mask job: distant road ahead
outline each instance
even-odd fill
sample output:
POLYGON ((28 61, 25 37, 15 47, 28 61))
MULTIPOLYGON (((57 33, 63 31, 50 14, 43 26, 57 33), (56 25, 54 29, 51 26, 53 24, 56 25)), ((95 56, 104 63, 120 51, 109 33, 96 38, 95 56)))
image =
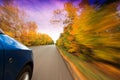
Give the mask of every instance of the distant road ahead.
POLYGON ((50 45, 48 46, 43 46, 31 47, 32 51, 33 49, 34 61, 34 69, 33 76, 32 80, 73 80, 73 78, 67 67, 62 58, 57 50, 55 45, 50 45))

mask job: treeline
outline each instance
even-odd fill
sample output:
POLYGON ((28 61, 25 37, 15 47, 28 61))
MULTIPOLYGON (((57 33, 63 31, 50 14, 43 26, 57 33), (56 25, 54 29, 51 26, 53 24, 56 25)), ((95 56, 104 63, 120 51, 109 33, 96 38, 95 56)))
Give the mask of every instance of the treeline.
POLYGON ((0 6, 0 27, 5 33, 6 34, 7 34, 12 37, 16 39, 24 44, 28 46, 39 45, 52 44, 54 43, 52 39, 46 34, 42 34, 37 32, 37 29, 38 27, 36 23, 32 21, 29 21, 25 20, 27 15, 26 15, 24 11, 17 7, 18 6, 12 5, 7 3, 6 5, 6 3, 1 5, 0 6))
POLYGON ((117 3, 119 2, 114 2, 116 3, 111 3, 106 5, 100 6, 95 6, 97 5, 92 6, 85 4, 80 7, 79 6, 75 7, 72 3, 65 3, 65 8, 64 8, 67 13, 66 26, 64 29, 63 33, 61 33, 61 35, 57 41, 57 45, 63 48, 68 52, 72 54, 83 58, 86 60, 90 59, 88 58, 93 58, 97 60, 102 60, 100 61, 111 63, 120 64, 120 26, 120 12, 119 14, 120 9, 118 9, 119 4, 117 3))

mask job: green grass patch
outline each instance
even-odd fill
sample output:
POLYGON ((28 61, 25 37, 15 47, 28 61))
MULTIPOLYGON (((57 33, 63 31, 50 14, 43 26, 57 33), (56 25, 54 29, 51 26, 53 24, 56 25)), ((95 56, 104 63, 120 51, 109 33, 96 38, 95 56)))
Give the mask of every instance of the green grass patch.
POLYGON ((75 64, 75 65, 78 69, 87 79, 88 80, 114 80, 112 79, 100 71, 94 66, 90 63, 85 61, 85 57, 82 55, 80 55, 80 57, 75 56, 71 54, 64 50, 66 49, 59 47, 59 48, 63 53, 63 54, 69 58, 71 62, 75 64))

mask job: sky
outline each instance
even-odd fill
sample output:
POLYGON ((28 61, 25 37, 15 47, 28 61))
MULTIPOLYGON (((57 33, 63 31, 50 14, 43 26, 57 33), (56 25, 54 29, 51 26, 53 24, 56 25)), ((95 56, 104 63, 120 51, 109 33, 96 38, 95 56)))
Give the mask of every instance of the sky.
MULTIPOLYGON (((48 34, 55 42, 59 37, 61 32, 62 34, 64 26, 62 22, 56 24, 52 24, 50 21, 53 17, 53 11, 57 9, 63 9, 64 7, 64 3, 67 2, 71 2, 75 5, 77 5, 83 0, 7 0, 10 1, 14 1, 14 4, 18 6, 19 8, 24 10, 25 11, 27 16, 26 19, 26 20, 30 21, 28 20, 36 22, 37 26, 38 26, 38 30, 37 30, 38 32, 48 34)), ((106 1, 106 0, 88 0, 90 4, 94 4, 97 1, 100 3, 102 3, 106 1)))
POLYGON ((26 20, 28 20, 36 22, 37 26, 38 26, 38 30, 37 30, 38 32, 47 34, 55 41, 59 38, 60 34, 61 33, 63 32, 63 28, 64 26, 62 22, 55 24, 54 24, 49 21, 53 18, 53 11, 57 9, 62 9, 64 8, 64 4, 65 2, 69 2, 71 1, 76 4, 80 2, 82 0, 15 0, 14 3, 15 4, 19 6, 21 10, 22 8, 26 13, 27 17, 26 20))

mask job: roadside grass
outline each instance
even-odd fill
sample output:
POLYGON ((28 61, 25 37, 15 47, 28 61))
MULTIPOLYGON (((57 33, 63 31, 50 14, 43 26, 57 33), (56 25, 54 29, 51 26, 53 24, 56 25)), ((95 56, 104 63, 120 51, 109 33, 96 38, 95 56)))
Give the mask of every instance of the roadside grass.
POLYGON ((67 56, 70 61, 77 67, 80 73, 82 73, 84 77, 88 80, 118 80, 116 79, 115 79, 110 76, 109 76, 103 72, 99 69, 93 64, 91 62, 85 61, 85 59, 83 55, 78 56, 80 57, 74 56, 66 51, 64 51, 66 50, 60 47, 59 48, 65 56, 67 56))
POLYGON ((109 61, 109 62, 117 64, 119 68, 120 62, 119 64, 120 60, 120 56, 119 52, 120 54, 120 49, 118 48, 119 49, 115 48, 101 48, 103 49, 95 50, 93 51, 97 54, 95 54, 97 58, 101 59, 102 60, 109 61))

